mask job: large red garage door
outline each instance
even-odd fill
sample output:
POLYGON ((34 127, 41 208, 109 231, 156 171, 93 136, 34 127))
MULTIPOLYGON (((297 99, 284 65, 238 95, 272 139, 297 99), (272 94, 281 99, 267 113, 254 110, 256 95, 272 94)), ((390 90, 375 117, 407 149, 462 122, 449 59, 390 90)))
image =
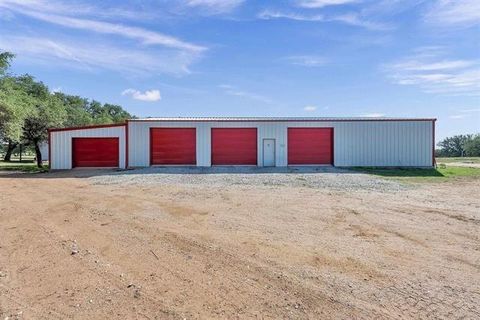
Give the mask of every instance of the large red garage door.
POLYGON ((212 165, 257 165, 257 128, 212 128, 211 134, 212 150, 212 165))
POLYGON ((333 164, 333 128, 288 128, 288 165, 314 165, 333 164))
POLYGON ((72 138, 72 167, 119 167, 119 138, 72 138))
POLYGON ((150 165, 196 165, 196 128, 151 128, 150 133, 150 165))

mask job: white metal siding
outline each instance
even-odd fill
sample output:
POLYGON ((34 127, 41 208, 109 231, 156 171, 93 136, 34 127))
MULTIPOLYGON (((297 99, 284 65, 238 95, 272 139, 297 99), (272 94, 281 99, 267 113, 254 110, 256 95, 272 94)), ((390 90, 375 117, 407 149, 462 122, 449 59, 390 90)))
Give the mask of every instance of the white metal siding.
POLYGON ((88 128, 64 131, 54 131, 50 133, 51 135, 50 145, 51 150, 50 161, 51 169, 72 169, 72 138, 83 137, 119 137, 119 168, 125 168, 125 150, 126 146, 125 139, 125 126, 114 126, 116 127, 92 128, 88 128))
POLYGON ((433 130, 432 121, 428 120, 422 121, 284 121, 267 122, 253 121, 238 122, 228 121, 129 121, 129 165, 133 167, 140 167, 149 166, 150 142, 149 130, 153 127, 193 127, 197 129, 197 166, 211 166, 211 128, 234 127, 244 128, 249 127, 257 128, 258 149, 257 162, 261 167, 263 163, 262 147, 263 139, 275 139, 276 145, 276 166, 286 166, 288 162, 287 155, 287 127, 334 127, 334 166, 402 166, 425 167, 432 166, 432 152, 433 130))

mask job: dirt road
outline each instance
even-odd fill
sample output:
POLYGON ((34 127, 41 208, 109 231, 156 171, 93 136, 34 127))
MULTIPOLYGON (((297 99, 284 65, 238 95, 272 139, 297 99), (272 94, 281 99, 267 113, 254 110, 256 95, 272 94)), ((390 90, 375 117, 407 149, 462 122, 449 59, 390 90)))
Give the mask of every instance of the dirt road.
POLYGON ((190 184, 177 182, 144 184, 98 183, 98 178, 74 177, 74 173, 0 175, 0 319, 249 319, 419 319, 480 318, 480 180, 466 179, 427 185, 417 184, 389 192, 370 190, 346 190, 286 184, 281 186, 254 184, 230 185, 190 184))

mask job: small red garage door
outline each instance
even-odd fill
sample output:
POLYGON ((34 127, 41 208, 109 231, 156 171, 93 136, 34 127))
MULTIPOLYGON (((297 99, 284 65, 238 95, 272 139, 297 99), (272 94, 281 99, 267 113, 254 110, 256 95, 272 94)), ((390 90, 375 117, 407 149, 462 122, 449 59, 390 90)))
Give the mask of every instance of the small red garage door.
POLYGON ((196 128, 150 128, 150 165, 196 165, 196 128))
POLYGON ((333 128, 288 128, 288 165, 312 165, 333 164, 333 128))
POLYGON ((212 128, 211 134, 212 150, 212 165, 257 165, 257 128, 212 128))
POLYGON ((119 167, 119 138, 72 138, 72 167, 119 167))

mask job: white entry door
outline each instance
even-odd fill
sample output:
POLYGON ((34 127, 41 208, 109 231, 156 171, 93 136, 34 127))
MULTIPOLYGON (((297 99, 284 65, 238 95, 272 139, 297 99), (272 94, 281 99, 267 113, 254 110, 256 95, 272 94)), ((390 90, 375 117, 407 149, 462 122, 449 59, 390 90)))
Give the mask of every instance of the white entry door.
POLYGON ((263 142, 263 166, 266 167, 270 167, 275 166, 275 139, 264 139, 263 142))

